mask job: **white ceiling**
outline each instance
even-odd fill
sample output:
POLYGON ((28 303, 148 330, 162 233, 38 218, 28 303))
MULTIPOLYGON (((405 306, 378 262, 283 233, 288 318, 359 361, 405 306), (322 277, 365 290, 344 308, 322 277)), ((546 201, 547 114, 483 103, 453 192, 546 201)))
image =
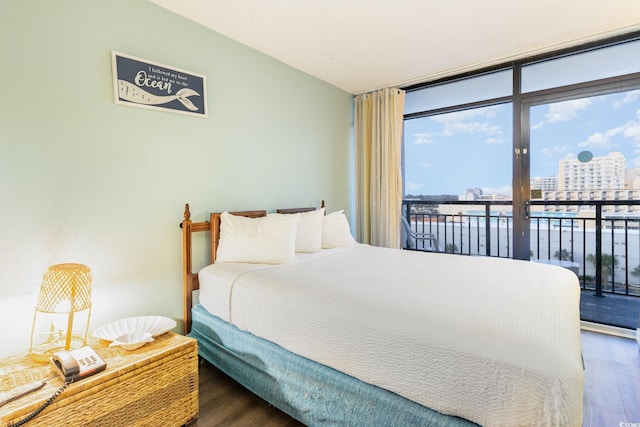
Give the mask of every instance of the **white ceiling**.
POLYGON ((640 29, 640 0, 332 0, 150 0, 157 4, 353 94, 391 86, 400 87, 460 73, 609 36, 640 29))

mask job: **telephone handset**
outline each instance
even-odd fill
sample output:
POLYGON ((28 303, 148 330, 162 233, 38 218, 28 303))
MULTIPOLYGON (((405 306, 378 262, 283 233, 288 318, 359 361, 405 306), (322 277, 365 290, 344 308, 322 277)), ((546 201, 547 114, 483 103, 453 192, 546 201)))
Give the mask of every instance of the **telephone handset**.
POLYGON ((65 350, 61 350, 53 354, 50 360, 55 368, 54 370, 67 382, 72 382, 89 376, 99 372, 106 368, 106 363, 89 345, 81 348, 69 351, 65 350))
MULTIPOLYGON (((21 426, 37 416, 40 413, 49 405, 73 382, 99 372, 106 368, 106 364, 91 347, 87 346, 70 351, 62 350, 54 353, 50 359, 55 371, 62 377, 65 382, 53 395, 38 408, 26 417, 15 423, 10 423, 9 427, 16 427, 21 426)), ((18 399, 42 388, 46 385, 46 381, 40 385, 0 402, 0 406, 18 399)))

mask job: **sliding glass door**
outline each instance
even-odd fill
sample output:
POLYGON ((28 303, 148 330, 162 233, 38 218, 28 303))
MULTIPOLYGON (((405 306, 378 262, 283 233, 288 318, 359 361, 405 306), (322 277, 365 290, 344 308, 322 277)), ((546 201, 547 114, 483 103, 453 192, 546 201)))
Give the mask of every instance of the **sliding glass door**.
POLYGON ((573 271, 579 276, 583 289, 581 315, 583 320, 633 328, 640 314, 640 299, 631 297, 640 295, 640 206, 635 204, 640 197, 640 89, 531 105, 529 115, 531 201, 540 203, 530 205, 531 255, 532 260, 560 265, 573 271), (546 201, 556 201, 556 204, 541 204, 546 201))

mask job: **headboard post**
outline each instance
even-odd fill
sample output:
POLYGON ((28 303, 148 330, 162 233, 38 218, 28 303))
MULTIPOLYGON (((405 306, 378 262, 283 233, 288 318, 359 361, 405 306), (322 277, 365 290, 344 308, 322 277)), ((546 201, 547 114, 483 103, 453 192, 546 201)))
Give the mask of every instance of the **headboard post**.
POLYGON ((190 331, 191 323, 192 289, 193 284, 192 275, 192 222, 190 218, 189 203, 185 204, 184 219, 181 224, 182 232, 182 253, 183 275, 183 323, 184 333, 186 334, 190 331))
POLYGON ((217 253, 217 249, 219 241, 220 228, 221 218, 220 220, 221 213, 211 213, 210 216, 211 231, 210 248, 210 263, 214 263, 216 259, 217 253))
POLYGON ((210 231, 210 222, 206 222, 193 223, 190 217, 189 203, 185 204, 184 218, 180 226, 182 229, 182 254, 183 269, 182 273, 183 279, 183 311, 184 333, 187 334, 191 328, 191 317, 192 297, 193 291, 199 289, 198 275, 193 273, 192 253, 193 249, 192 244, 192 233, 202 231, 210 231))

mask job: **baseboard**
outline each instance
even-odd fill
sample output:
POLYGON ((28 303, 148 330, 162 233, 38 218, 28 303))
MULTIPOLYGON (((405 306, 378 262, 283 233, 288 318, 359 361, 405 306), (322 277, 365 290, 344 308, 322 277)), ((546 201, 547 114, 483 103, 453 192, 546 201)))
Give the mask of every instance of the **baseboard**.
POLYGON ((631 329, 622 328, 613 326, 596 323, 593 322, 581 321, 581 329, 583 330, 595 332, 627 338, 636 340, 636 331, 631 329))

